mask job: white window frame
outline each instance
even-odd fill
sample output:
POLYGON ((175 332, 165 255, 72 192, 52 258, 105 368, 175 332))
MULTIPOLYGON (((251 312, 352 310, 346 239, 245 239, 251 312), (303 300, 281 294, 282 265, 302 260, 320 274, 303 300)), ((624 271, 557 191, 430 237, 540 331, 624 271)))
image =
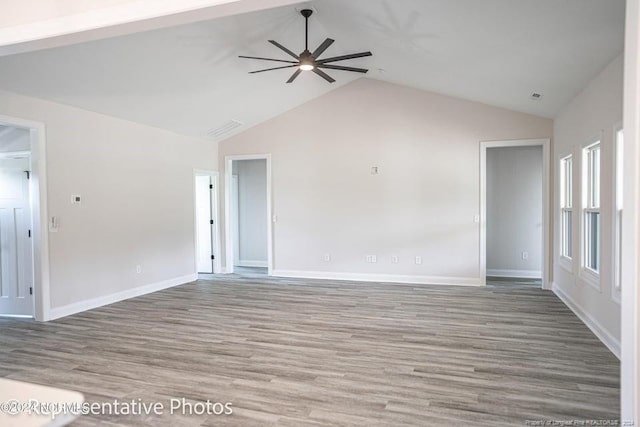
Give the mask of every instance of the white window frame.
POLYGON ((589 144, 583 147, 582 152, 582 178, 581 182, 582 196, 582 205, 580 233, 581 240, 580 245, 581 257, 581 264, 580 275, 583 280, 600 292, 601 290, 600 279, 601 277, 600 272, 602 265, 602 224, 601 199, 602 143, 601 145, 602 138, 598 137, 591 140, 589 144), (589 267, 587 261, 590 255, 591 241, 588 231, 588 225, 587 216, 597 212, 600 223, 597 249, 599 263, 598 270, 589 267), (597 148, 598 152, 598 169, 593 168, 593 154, 597 148), (595 171, 599 174, 595 177, 592 175, 595 171), (595 188, 594 181, 597 181, 595 188))
POLYGON ((612 234, 613 238, 612 247, 612 271, 613 273, 611 295, 612 300, 619 303, 621 302, 621 274, 622 268, 621 264, 622 244, 623 194, 624 183, 623 179, 624 153, 624 133, 622 123, 619 123, 613 127, 613 142, 614 152, 613 161, 614 181, 613 204, 613 227, 612 234))
POLYGON ((559 192, 560 198, 560 245, 559 252, 561 265, 564 264, 564 267, 571 271, 571 267, 575 250, 573 243, 573 225, 575 221, 573 197, 574 182, 573 177, 573 155, 570 154, 560 159, 560 188, 559 192), (565 223, 564 219, 566 211, 571 213, 572 221, 572 230, 565 229, 565 223), (570 244, 572 247, 571 256, 567 256, 567 249, 570 244), (570 170, 566 169, 568 164, 570 170))

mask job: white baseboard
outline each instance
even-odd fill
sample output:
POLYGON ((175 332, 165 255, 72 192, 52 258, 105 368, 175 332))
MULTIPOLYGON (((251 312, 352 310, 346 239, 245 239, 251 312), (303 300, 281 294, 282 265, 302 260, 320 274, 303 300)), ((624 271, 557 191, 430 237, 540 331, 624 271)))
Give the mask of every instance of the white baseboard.
POLYGON ((53 320, 92 309, 107 305, 128 299, 158 291, 172 287, 195 281, 199 278, 196 273, 187 275, 130 289, 111 294, 50 309, 48 318, 44 320, 53 320))
POLYGON ((277 277, 316 279, 337 280, 352 281, 377 282, 414 284, 435 285, 483 286, 479 278, 446 277, 438 276, 424 276, 404 275, 382 274, 374 274, 335 272, 301 271, 295 270, 273 270, 271 275, 277 277))
POLYGON ((487 269, 487 276, 498 277, 519 278, 542 279, 542 272, 535 270, 525 270, 503 269, 487 269))
POLYGON ((620 359, 620 342, 612 335, 595 319, 588 313, 555 283, 552 283, 552 290, 565 305, 572 310, 577 317, 583 322, 618 359, 620 359))
POLYGON ((253 260, 239 260, 236 266, 241 267, 261 267, 265 268, 269 266, 267 261, 253 260))

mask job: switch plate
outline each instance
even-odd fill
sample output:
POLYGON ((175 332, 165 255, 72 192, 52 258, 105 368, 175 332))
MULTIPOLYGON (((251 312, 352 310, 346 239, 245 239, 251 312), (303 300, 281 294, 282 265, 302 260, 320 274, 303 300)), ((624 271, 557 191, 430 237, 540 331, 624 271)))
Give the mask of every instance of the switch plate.
POLYGON ((136 273, 139 274, 141 273, 142 269, 141 265, 136 265, 136 273))
POLYGON ((415 259, 415 264, 417 265, 421 265, 423 261, 422 262, 422 257, 420 256, 416 256, 415 259))
POLYGON ((522 254, 522 260, 527 260, 528 258, 528 253, 527 251, 523 251, 522 254))
POLYGON ((479 215, 475 215, 474 218, 474 223, 480 223, 480 217, 479 215))
POLYGON ((394 256, 391 257, 391 262, 394 264, 398 264, 399 262, 399 257, 394 255, 394 256))

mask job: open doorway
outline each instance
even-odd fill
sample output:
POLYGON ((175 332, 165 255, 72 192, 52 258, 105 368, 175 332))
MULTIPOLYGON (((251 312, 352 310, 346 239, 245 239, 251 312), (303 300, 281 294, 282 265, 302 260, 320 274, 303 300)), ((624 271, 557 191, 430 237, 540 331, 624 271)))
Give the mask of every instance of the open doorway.
POLYGON ((519 140, 515 141, 481 142, 481 216, 480 261, 481 279, 485 285, 488 277, 494 282, 502 281, 530 286, 536 286, 548 289, 550 281, 548 275, 549 236, 548 153, 548 140, 519 140))
POLYGON ((31 212, 31 193, 30 188, 31 166, 31 137, 29 129, 6 125, 0 125, 0 314, 7 316, 17 316, 32 317, 34 313, 33 283, 34 277, 31 212))
POLYGON ((226 239, 226 273, 257 274, 270 274, 272 265, 271 242, 270 171, 270 160, 268 155, 258 155, 256 156, 228 156, 226 164, 226 222, 227 226, 226 239))
POLYGON ((220 250, 217 213, 217 197, 218 173, 211 171, 203 171, 195 170, 194 175, 195 215, 196 269, 197 273, 202 275, 219 273, 221 269, 220 258, 219 254, 220 250))
POLYGON ((522 147, 495 147, 487 149, 487 274, 488 280, 539 286, 542 278, 542 212, 542 146, 524 146, 522 147))

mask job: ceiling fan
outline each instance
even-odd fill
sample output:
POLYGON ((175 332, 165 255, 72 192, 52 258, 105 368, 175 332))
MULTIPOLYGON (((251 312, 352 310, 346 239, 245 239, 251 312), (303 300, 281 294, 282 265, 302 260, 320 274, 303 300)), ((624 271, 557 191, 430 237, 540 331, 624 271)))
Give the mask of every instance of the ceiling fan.
POLYGON ((364 57, 372 56, 372 52, 364 52, 321 59, 319 57, 336 41, 328 37, 313 53, 308 50, 308 22, 309 18, 314 12, 309 9, 300 10, 301 15, 305 18, 305 49, 299 56, 274 40, 269 40, 269 42, 285 52, 296 60, 294 61, 260 57, 246 56, 239 56, 240 58, 261 60, 285 63, 290 64, 287 65, 250 72, 252 74, 281 69, 292 68, 298 68, 286 83, 292 83, 299 76, 302 71, 312 71, 330 83, 336 81, 321 69, 327 69, 338 70, 362 73, 368 73, 367 69, 343 66, 339 65, 332 65, 332 63, 345 60, 364 57))

